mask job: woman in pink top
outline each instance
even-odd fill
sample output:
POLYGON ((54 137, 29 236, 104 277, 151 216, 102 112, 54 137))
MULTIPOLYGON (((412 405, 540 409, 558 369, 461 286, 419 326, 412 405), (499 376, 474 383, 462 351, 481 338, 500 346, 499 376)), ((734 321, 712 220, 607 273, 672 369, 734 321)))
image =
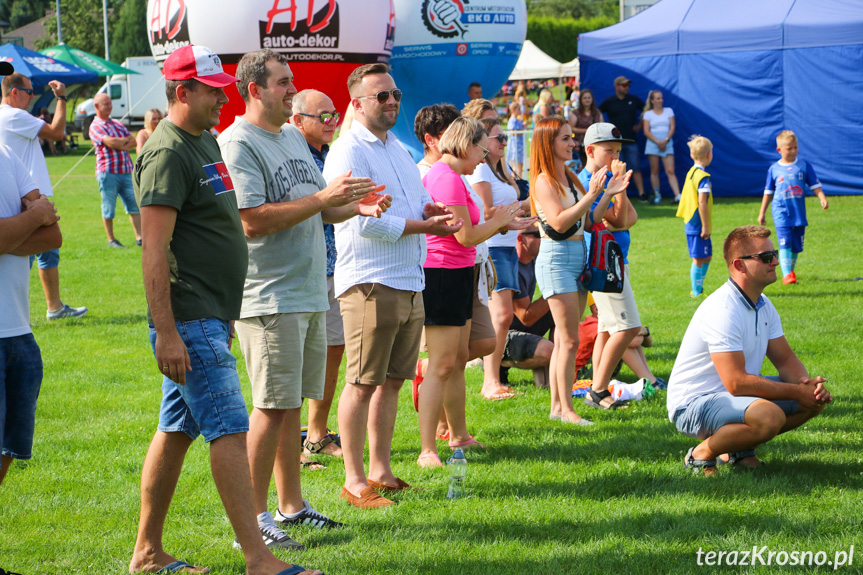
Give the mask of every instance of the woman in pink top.
POLYGON ((438 456, 435 433, 441 408, 445 405, 450 432, 450 445, 454 447, 483 446, 467 433, 465 416, 464 367, 467 360, 475 280, 475 245, 486 240, 523 213, 517 201, 503 206, 485 223, 480 224, 480 213, 460 175, 472 174, 488 152, 488 137, 481 124, 471 117, 460 117, 451 124, 440 138, 438 149, 442 155, 422 180, 434 201, 444 203, 453 213, 455 220, 465 221, 460 231, 446 238, 427 236, 427 256, 424 269, 426 282, 423 298, 425 313, 425 334, 429 358, 419 402, 419 425, 422 449, 417 462, 421 467, 439 467, 443 464, 438 456))

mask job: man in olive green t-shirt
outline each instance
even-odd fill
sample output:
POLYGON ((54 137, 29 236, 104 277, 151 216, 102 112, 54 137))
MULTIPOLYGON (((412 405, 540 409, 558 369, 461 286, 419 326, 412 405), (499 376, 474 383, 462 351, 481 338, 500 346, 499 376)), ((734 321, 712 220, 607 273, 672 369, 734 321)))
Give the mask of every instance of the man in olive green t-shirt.
POLYGON ((188 447, 199 434, 210 444, 212 475, 246 561, 247 574, 294 575, 304 570, 273 557, 256 524, 246 449, 247 413, 234 358, 230 350, 234 320, 239 317, 248 256, 234 188, 210 129, 219 123, 220 109, 229 100, 222 89, 238 80, 223 72, 218 56, 207 48, 189 45, 174 51, 164 63, 169 113, 146 144, 138 160, 133 179, 142 219, 142 264, 150 327, 150 339, 163 380, 159 424, 142 469, 140 524, 129 572, 208 572, 170 556, 162 546, 162 530, 188 447))

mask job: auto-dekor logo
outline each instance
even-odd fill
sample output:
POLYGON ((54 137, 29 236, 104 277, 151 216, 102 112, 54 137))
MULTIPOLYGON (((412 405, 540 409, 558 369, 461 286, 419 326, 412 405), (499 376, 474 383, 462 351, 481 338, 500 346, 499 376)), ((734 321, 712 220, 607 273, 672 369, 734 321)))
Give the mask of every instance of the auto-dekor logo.
POLYGON ((272 7, 266 14, 266 19, 259 22, 261 47, 270 49, 313 48, 338 48, 339 40, 339 8, 337 0, 274 0, 272 7), (279 17, 280 22, 274 20, 279 17))
POLYGON ((423 0, 422 11, 422 16, 425 26, 435 35, 444 38, 452 38, 458 36, 464 37, 468 29, 460 22, 465 11, 465 5, 469 4, 469 0, 423 0))
POLYGON ((187 8, 184 0, 151 0, 148 18, 148 31, 154 57, 158 60, 162 60, 175 50, 184 46, 191 44, 187 23, 187 8))

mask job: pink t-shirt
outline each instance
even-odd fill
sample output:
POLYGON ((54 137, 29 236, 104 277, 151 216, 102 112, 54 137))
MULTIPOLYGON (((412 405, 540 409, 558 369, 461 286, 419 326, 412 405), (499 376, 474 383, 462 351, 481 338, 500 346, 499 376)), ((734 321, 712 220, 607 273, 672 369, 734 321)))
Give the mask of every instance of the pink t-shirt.
MULTIPOLYGON (((469 193, 462 178, 446 163, 438 161, 432 167, 423 179, 423 183, 434 201, 443 203, 448 206, 455 205, 467 206, 472 225, 477 225, 480 217, 479 210, 469 193)), ((427 234, 427 255, 424 267, 433 268, 458 269, 474 266, 476 254, 475 246, 466 247, 460 244, 454 236, 441 237, 427 234)))

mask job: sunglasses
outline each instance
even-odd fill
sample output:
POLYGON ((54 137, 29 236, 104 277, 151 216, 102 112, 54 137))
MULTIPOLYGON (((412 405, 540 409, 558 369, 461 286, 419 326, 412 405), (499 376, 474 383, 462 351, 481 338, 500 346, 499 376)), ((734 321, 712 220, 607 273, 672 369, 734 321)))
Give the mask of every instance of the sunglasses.
POLYGON ((505 145, 507 143, 508 139, 507 135, 501 134, 500 135, 494 136, 493 139, 497 139, 497 140, 501 145, 505 145))
POLYGON ((402 95, 402 91, 398 89, 389 90, 381 91, 374 95, 366 96, 361 96, 358 98, 375 98, 380 104, 384 104, 389 101, 390 94, 397 103, 400 102, 402 95))
POLYGON ((332 124, 330 123, 337 124, 340 118, 340 113, 336 112, 331 113, 325 112, 318 115, 303 113, 298 113, 298 115, 314 118, 318 118, 322 124, 327 125, 332 124))
POLYGON ((35 94, 34 93, 33 89, 27 88, 14 88, 17 90, 25 93, 29 95, 29 96, 33 96, 35 94))
POLYGON ((489 155, 490 151, 490 150, 478 144, 476 144, 479 148, 483 150, 484 154, 483 155, 482 160, 485 160, 488 155, 489 155))
POLYGON ((769 250, 756 254, 748 255, 737 258, 742 260, 749 259, 760 259, 763 263, 767 264, 771 263, 774 259, 778 257, 779 250, 769 250))

